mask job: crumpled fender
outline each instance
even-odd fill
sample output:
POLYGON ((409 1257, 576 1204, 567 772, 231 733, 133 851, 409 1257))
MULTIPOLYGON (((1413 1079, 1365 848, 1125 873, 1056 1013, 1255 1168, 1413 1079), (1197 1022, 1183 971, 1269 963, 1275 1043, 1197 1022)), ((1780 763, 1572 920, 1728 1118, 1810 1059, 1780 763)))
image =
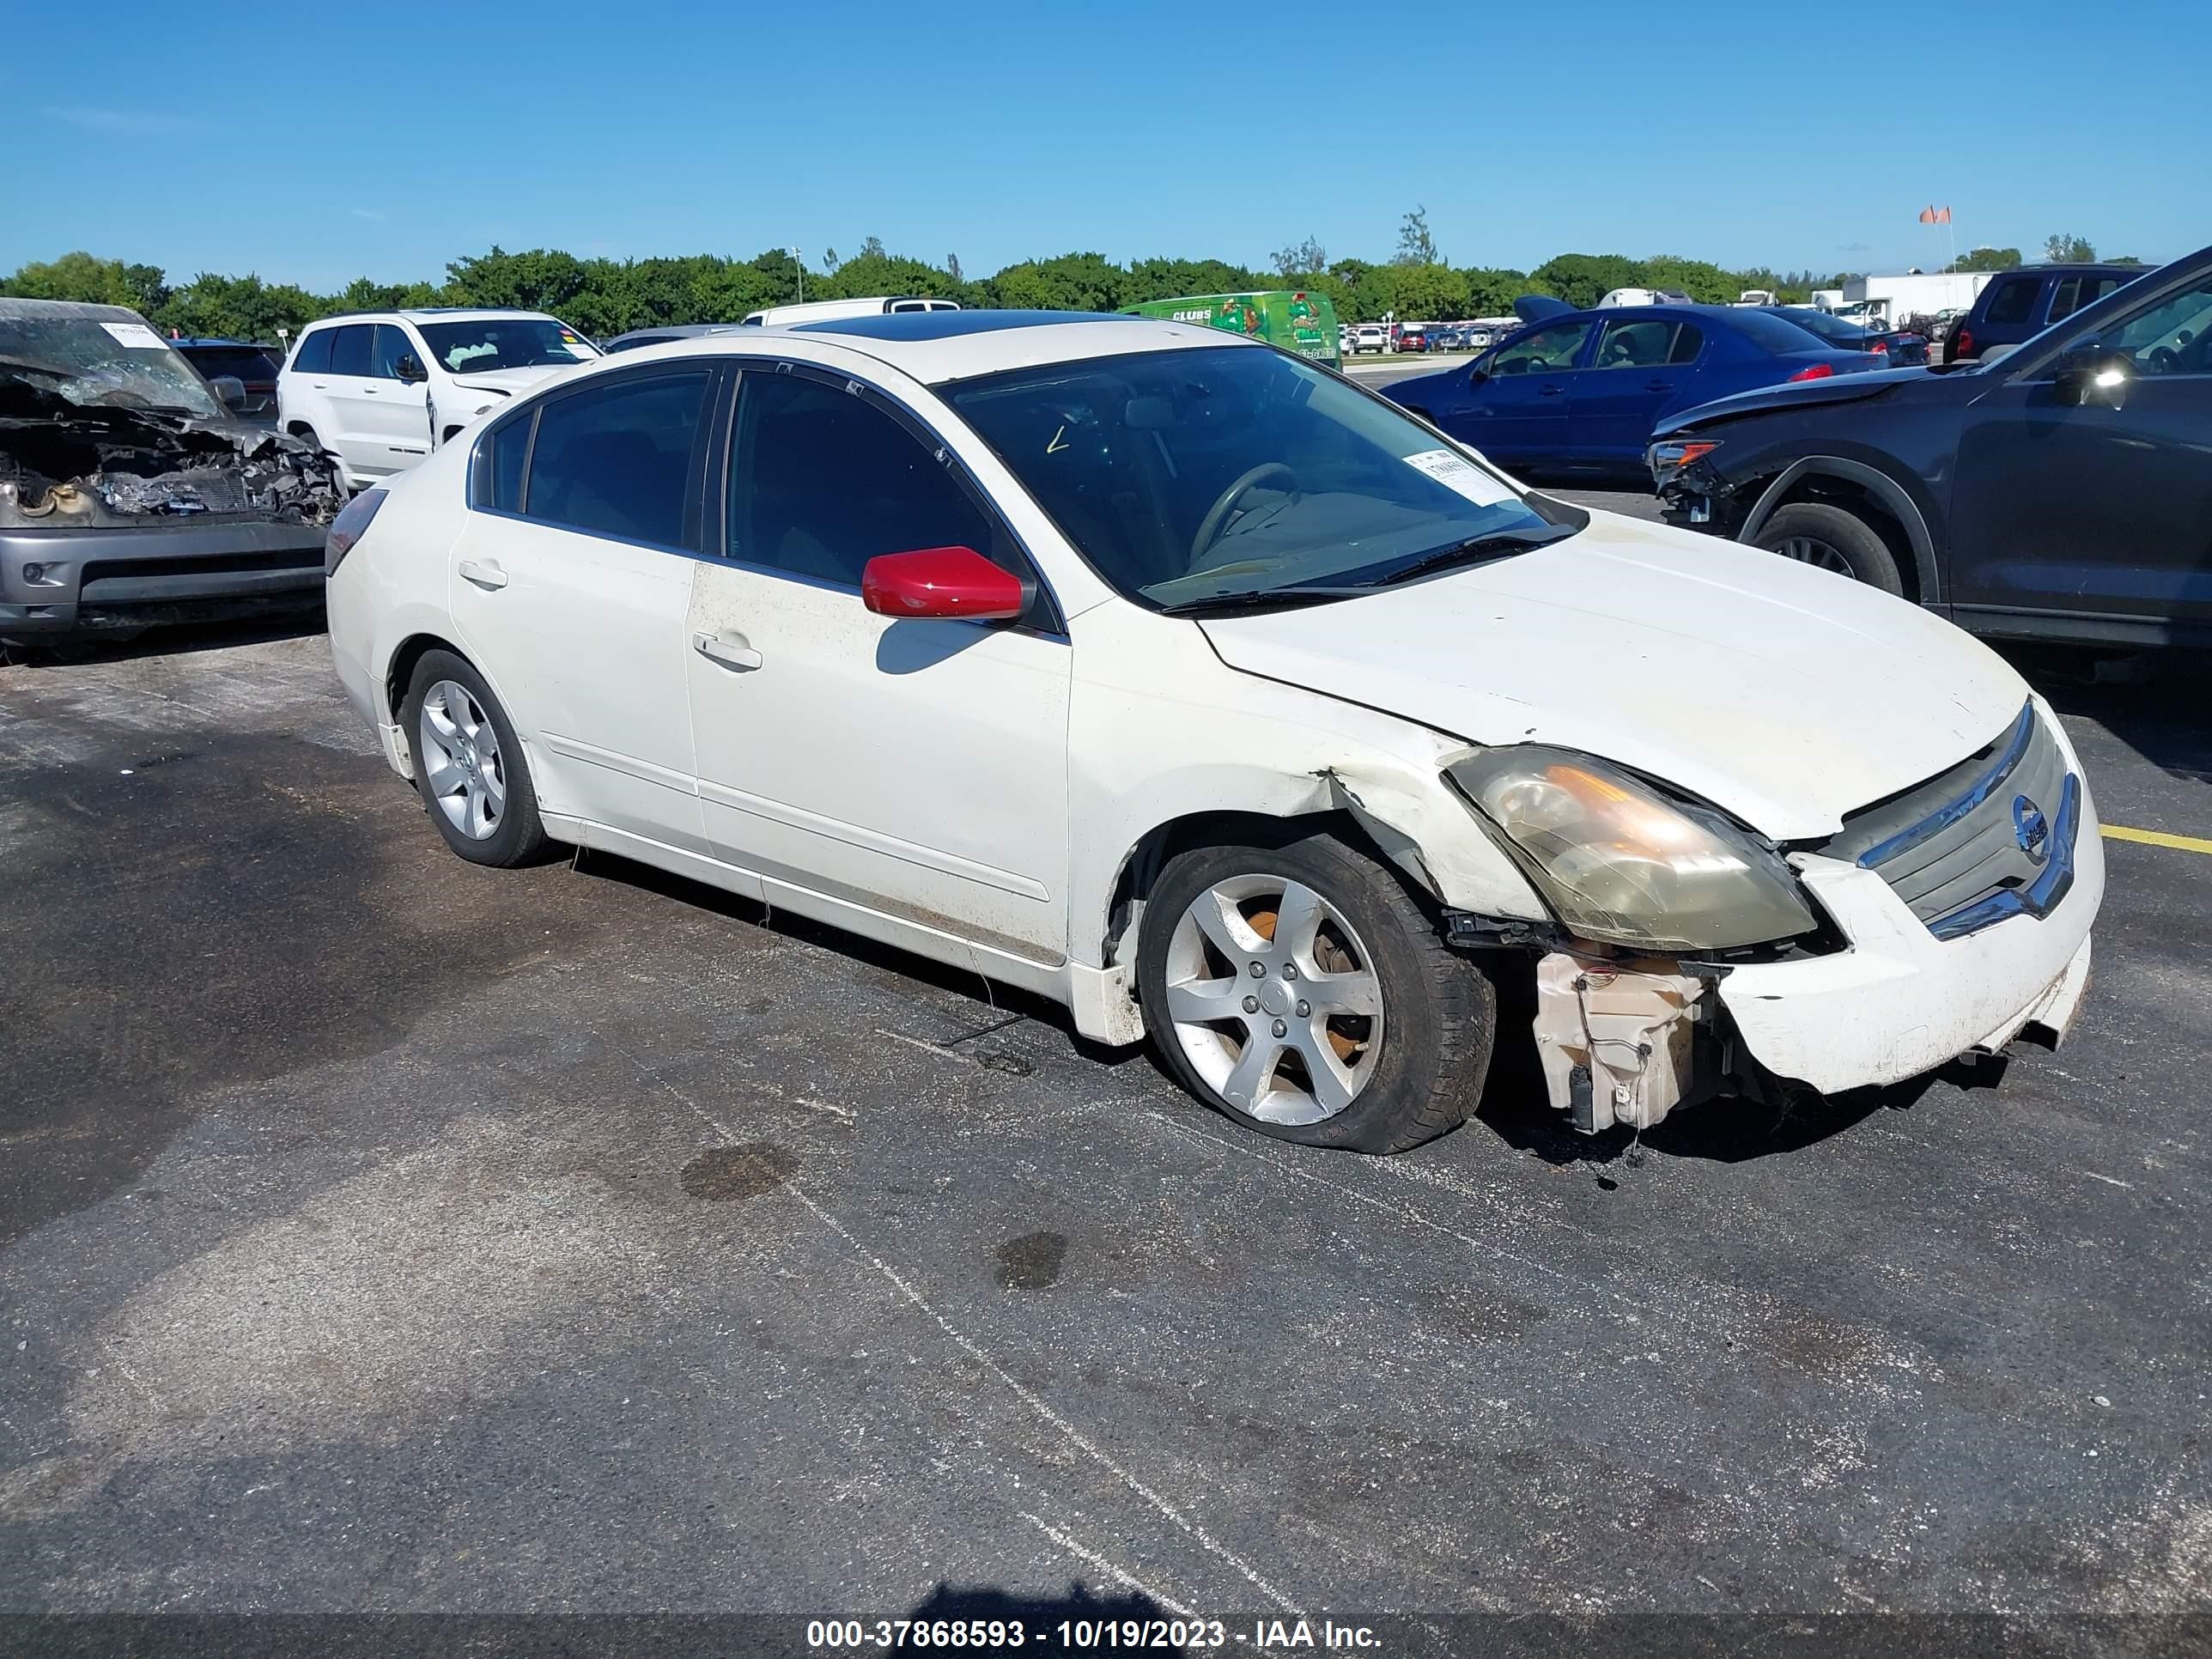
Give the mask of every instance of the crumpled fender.
POLYGON ((1488 916, 1544 921, 1546 908, 1517 867, 1488 837, 1442 779, 1443 763, 1466 751, 1466 742, 1398 717, 1231 669, 1219 660, 1195 626, 1110 605, 1078 617, 1071 627, 1085 665, 1075 685, 1070 718, 1068 954, 1076 962, 1104 966, 1109 908, 1117 878, 1148 834, 1182 817, 1211 812, 1243 812, 1276 818, 1349 811, 1384 853, 1445 905, 1488 916), (1160 756, 1190 753, 1193 730, 1218 735, 1218 756, 1162 769, 1160 756))

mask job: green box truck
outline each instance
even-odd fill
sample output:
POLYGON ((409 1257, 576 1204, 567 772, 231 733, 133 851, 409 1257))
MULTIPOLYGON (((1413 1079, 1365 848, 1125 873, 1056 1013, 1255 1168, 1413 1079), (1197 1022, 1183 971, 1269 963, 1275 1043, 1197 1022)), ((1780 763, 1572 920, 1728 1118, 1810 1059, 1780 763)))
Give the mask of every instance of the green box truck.
POLYGON ((1271 291, 1182 297, 1146 301, 1125 308, 1129 314, 1207 325, 1261 339, 1335 368, 1341 368, 1338 323, 1331 300, 1316 291, 1285 289, 1271 291))

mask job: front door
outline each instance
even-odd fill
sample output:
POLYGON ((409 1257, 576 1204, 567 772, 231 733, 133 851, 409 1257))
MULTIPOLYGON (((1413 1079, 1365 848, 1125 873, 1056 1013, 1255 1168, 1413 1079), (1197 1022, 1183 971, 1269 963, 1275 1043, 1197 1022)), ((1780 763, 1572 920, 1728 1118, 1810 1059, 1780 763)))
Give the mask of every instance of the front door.
POLYGON ((664 368, 593 380, 492 428, 471 483, 471 510, 450 556, 449 605, 465 650, 486 673, 528 740, 544 808, 693 853, 705 853, 688 702, 686 623, 698 544, 698 490, 711 370, 664 368))
POLYGON ((2133 373, 2120 408, 2063 401, 2055 383, 2055 362, 1997 386, 1972 406, 1960 439, 1953 519, 1951 590, 1962 623, 2002 626, 2006 612, 2057 612, 2072 617, 2212 624, 2212 276, 2203 277, 2107 320, 2094 338, 2129 359, 2133 373))
POLYGON ((1474 365, 1464 397, 1434 413, 1450 434, 1508 467, 1536 467, 1556 458, 1566 438, 1571 392, 1583 374, 1576 366, 1595 327, 1588 319, 1554 323, 1524 334, 1474 365))
POLYGON ((858 590, 863 565, 879 553, 964 544, 1026 571, 1008 533, 909 418, 851 380, 797 368, 741 376, 729 450, 724 558, 700 563, 691 593, 687 658, 704 819, 716 854, 763 878, 772 902, 783 884, 811 896, 817 915, 855 905, 949 937, 1042 962, 1063 956, 1070 647, 1051 624, 1012 626, 884 617, 865 609, 858 590))

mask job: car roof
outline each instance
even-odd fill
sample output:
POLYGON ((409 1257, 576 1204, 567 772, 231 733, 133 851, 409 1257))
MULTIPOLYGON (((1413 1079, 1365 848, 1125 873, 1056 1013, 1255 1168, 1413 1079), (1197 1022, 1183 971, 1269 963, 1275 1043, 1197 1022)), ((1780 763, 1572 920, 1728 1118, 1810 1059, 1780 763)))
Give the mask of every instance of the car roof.
MULTIPOLYGON (((743 328, 638 349, 629 358, 736 355, 761 357, 787 350, 795 360, 808 360, 814 346, 840 348, 877 360, 924 384, 943 384, 1009 369, 1157 350, 1212 347, 1267 349, 1265 344, 1207 326, 1110 313, 999 310, 875 314, 781 326, 743 328)), ((623 359, 602 359, 611 367, 623 359)))
POLYGON ((168 343, 176 348, 196 347, 218 347, 268 351, 278 349, 270 343, 214 337, 186 337, 170 340, 168 343))
POLYGON ((337 313, 315 319, 307 326, 311 329, 332 323, 356 323, 387 319, 441 320, 468 320, 498 318, 529 318, 560 321, 547 313, 527 308, 494 307, 431 307, 373 308, 337 313))

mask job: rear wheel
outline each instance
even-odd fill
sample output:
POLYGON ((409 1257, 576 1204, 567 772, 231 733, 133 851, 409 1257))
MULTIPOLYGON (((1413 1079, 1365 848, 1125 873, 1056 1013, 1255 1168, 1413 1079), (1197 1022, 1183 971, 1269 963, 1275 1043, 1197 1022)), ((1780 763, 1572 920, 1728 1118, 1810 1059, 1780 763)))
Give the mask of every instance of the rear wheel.
POLYGON ((1880 535, 1867 523, 1844 508, 1820 502, 1799 502, 1782 507, 1760 527, 1753 544, 1787 558, 1857 580, 1893 594, 1903 594, 1903 584, 1896 560, 1880 535))
POLYGON ((1200 1099, 1248 1127, 1289 1141, 1382 1153, 1402 1151, 1452 1129, 1476 1106, 1495 1037, 1495 994, 1472 962, 1449 950, 1396 874, 1330 836, 1310 836, 1282 844, 1219 847, 1187 852, 1169 863, 1147 902, 1139 955, 1139 994, 1148 1030, 1174 1077, 1200 1099))
POLYGON ((448 651, 427 651, 414 670, 402 717, 413 753, 416 785, 436 829, 454 853, 471 862, 501 867, 526 863, 541 852, 546 842, 526 757, 507 715, 473 665, 448 651))

